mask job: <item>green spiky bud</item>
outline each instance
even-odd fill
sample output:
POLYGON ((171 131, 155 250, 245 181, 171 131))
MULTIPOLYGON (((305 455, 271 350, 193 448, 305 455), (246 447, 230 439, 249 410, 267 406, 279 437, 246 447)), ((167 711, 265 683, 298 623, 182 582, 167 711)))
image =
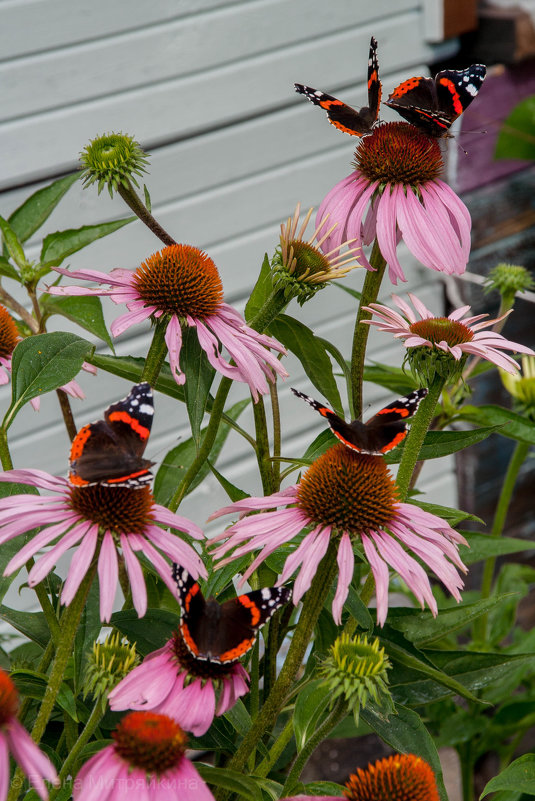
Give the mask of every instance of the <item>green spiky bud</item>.
POLYGON ((137 142, 130 135, 113 133, 100 136, 92 140, 80 154, 80 158, 84 188, 94 183, 98 184, 99 194, 107 184, 110 195, 121 185, 128 189, 130 182, 138 186, 135 175, 140 176, 147 171, 144 165, 148 163, 148 156, 137 142))
POLYGON ((84 679, 83 692, 84 699, 89 693, 97 699, 105 699, 109 693, 136 665, 139 661, 135 649, 135 645, 131 644, 116 631, 107 636, 104 642, 95 642, 89 657, 84 679))
POLYGON ((485 280, 485 290, 487 293, 493 290, 498 291, 502 298, 502 303, 505 309, 512 308, 514 301, 515 293, 535 289, 535 283, 530 272, 523 266, 504 263, 500 263, 491 270, 485 280))

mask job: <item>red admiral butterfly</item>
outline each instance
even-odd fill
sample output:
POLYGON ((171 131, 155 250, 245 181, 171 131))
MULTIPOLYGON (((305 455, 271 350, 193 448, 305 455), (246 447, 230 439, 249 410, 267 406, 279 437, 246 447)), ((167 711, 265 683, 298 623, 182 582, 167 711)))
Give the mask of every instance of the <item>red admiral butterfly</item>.
POLYGON ((327 113, 330 123, 343 132, 360 137, 371 133, 378 116, 381 97, 381 84, 379 80, 379 67, 377 57, 377 41, 372 37, 370 43, 368 66, 368 106, 362 108, 358 111, 332 96, 310 87, 299 84, 294 84, 296 91, 304 95, 313 103, 323 108, 327 113))
POLYGON ((445 70, 438 73, 434 78, 414 77, 403 82, 392 92, 385 104, 396 111, 404 118, 430 136, 438 138, 446 134, 451 125, 466 109, 478 94, 486 75, 486 65, 475 64, 463 70, 445 70))
POLYGON ((139 488, 151 481, 152 475, 148 469, 155 463, 142 458, 150 433, 154 411, 152 391, 150 385, 144 382, 134 386, 127 397, 109 406, 104 413, 104 419, 86 425, 80 429, 71 445, 69 481, 76 486, 84 487, 95 485, 139 488))
POLYGON ((344 445, 353 450, 363 454, 374 455, 383 455, 398 446, 407 435, 406 421, 416 413, 420 402, 428 393, 428 388, 416 390, 407 396, 397 400, 381 410, 368 421, 364 423, 358 420, 347 423, 334 412, 317 401, 291 387, 293 394, 305 401, 326 418, 333 433, 344 445))
POLYGON ((221 604, 213 598, 205 599, 199 585, 184 568, 175 563, 173 567, 173 577, 177 584, 181 611, 180 632, 184 642, 192 656, 199 660, 222 664, 232 663, 237 661, 253 647, 260 627, 265 624, 278 608, 289 601, 291 597, 291 589, 284 587, 266 588, 238 596, 221 604))

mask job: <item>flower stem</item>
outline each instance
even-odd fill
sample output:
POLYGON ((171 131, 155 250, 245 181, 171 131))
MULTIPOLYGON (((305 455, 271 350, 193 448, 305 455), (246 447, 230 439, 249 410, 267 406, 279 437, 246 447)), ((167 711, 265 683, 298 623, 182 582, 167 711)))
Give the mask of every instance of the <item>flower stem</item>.
POLYGON ((336 570, 336 547, 331 543, 327 552, 320 564, 304 600, 299 620, 293 635, 286 659, 272 690, 259 713, 227 767, 238 772, 243 771, 250 755, 264 734, 271 730, 281 710, 301 664, 329 590, 336 570))
POLYGON ((288 300, 284 296, 282 292, 274 289, 266 300, 264 304, 254 317, 246 323, 256 331, 262 333, 269 325, 288 304, 288 300))
POLYGON ((59 787, 52 789, 49 795, 49 801, 53 801, 60 791, 65 779, 72 773, 72 768, 76 766, 76 762, 79 757, 81 751, 88 741, 96 729, 104 713, 102 700, 98 700, 95 704, 85 725, 81 733, 72 747, 63 765, 59 774, 59 787))
POLYGON ((346 704, 339 699, 325 720, 312 734, 310 738, 306 743, 301 751, 296 757, 282 790, 282 797, 288 796, 293 790, 298 781, 303 770, 310 757, 320 743, 327 737, 340 721, 346 717, 347 713, 346 704))
POLYGON ((372 316, 371 312, 364 311, 363 307, 376 302, 386 266, 386 262, 381 253, 377 240, 375 240, 369 262, 376 271, 367 271, 364 283, 355 325, 351 361, 351 396, 349 400, 352 419, 360 419, 362 413, 363 377, 366 349, 370 326, 361 324, 363 320, 370 320, 372 316))
POLYGON ((167 346, 165 340, 165 335, 168 323, 167 317, 162 317, 156 321, 152 341, 146 358, 144 367, 140 381, 147 381, 151 386, 155 386, 156 381, 158 377, 167 353, 167 346))
POLYGON ((117 186, 117 190, 124 201, 142 222, 167 246, 177 244, 175 240, 168 234, 152 215, 141 200, 135 191, 130 181, 128 181, 128 187, 121 183, 117 186))
POLYGON ((280 477, 280 471, 281 465, 279 460, 281 455, 281 426, 280 409, 278 395, 278 391, 276 382, 269 382, 273 427, 273 463, 272 468, 274 480, 274 492, 279 492, 281 480, 280 477))
POLYGON ((0 426, 0 459, 4 470, 13 470, 13 464, 8 446, 7 431, 3 426, 0 426))
POLYGON ((277 761, 292 738, 294 731, 293 718, 291 715, 272 747, 267 757, 265 757, 255 770, 253 775, 260 777, 266 777, 277 761))
POLYGON ((417 413, 412 421, 410 430, 406 439, 396 481, 399 493, 399 500, 404 501, 408 493, 413 472, 418 459, 423 442, 435 415, 436 407, 446 380, 441 376, 435 374, 427 395, 421 402, 417 413))
POLYGON ((60 388, 55 391, 56 392, 67 432, 71 443, 77 435, 77 429, 68 396, 66 392, 60 388))
MULTIPOLYGON (((519 471, 529 452, 530 446, 527 442, 518 441, 510 459, 496 508, 490 536, 498 537, 502 534, 519 471)), ((481 599, 489 598, 491 593, 495 566, 497 557, 489 557, 486 561, 484 567, 481 588, 481 599)), ((488 622, 488 614, 484 614, 474 622, 474 641, 485 642, 488 622)))
POLYGON ((274 479, 269 444, 269 440, 264 402, 262 397, 259 397, 258 401, 253 404, 253 409, 256 437, 256 455, 264 494, 269 495, 276 491, 274 484, 274 479))
MULTIPOLYGON (((375 580, 371 569, 365 581, 360 590, 360 598, 364 605, 367 606, 373 596, 375 588, 375 580)), ((343 633, 352 636, 358 627, 357 621, 351 615, 344 626, 343 633)))

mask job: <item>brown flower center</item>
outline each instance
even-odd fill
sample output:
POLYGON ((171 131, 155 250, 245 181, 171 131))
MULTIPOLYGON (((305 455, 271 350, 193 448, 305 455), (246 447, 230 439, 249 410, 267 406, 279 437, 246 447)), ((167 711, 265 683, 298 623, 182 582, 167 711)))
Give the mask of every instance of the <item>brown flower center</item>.
POLYGON ((371 181, 378 181, 382 184, 390 183, 414 186, 435 180, 442 171, 443 165, 440 147, 437 141, 429 138, 415 127, 405 122, 394 122, 376 126, 371 135, 362 138, 356 148, 354 164, 357 170, 363 174, 371 181))
POLYGON ((118 754, 133 767, 140 768, 148 773, 160 774, 176 766, 182 758, 186 748, 187 737, 177 723, 168 716, 149 712, 138 711, 129 713, 120 722, 112 735, 115 741, 115 749, 118 754))
POLYGON ((173 647, 174 655, 179 665, 189 673, 193 678, 212 679, 221 679, 229 677, 232 669, 229 665, 225 665, 203 660, 196 659, 190 652, 187 647, 179 630, 176 630, 173 636, 173 647))
POLYGON ((319 249, 301 240, 292 240, 289 244, 289 250, 293 248, 293 254, 295 261, 294 275, 300 279, 304 279, 312 275, 321 274, 330 270, 328 259, 323 255, 319 249))
POLYGON ((0 669, 0 729, 14 717, 17 715, 19 702, 18 692, 12 680, 7 673, 0 669))
POLYGON ((395 514, 396 488, 393 480, 382 457, 363 455, 352 451, 342 444, 332 447, 316 460, 307 471, 301 480, 297 492, 299 505, 315 524, 329 525, 341 531, 346 531, 358 537, 362 533, 377 530, 388 524, 395 514))
POLYGON ((349 801, 439 801, 439 797, 435 778, 431 767, 418 756, 410 755, 395 755, 378 761, 373 765, 369 765, 365 770, 359 769, 348 780, 344 794, 349 801))
POLYGON ((124 534, 135 533, 143 533, 147 525, 152 522, 153 495, 148 485, 138 489, 126 487, 108 487, 97 484, 93 486, 81 487, 71 487, 70 492, 70 507, 84 519, 89 520, 105 529, 124 534))
POLYGON ((216 314, 223 301, 223 291, 221 279, 214 263, 203 251, 189 245, 172 245, 150 256, 136 271, 134 283, 139 295, 148 304, 167 314, 182 317, 189 316, 200 319, 216 314))
POLYGON ((434 344, 444 341, 451 347, 472 341, 474 335, 473 331, 468 327, 457 321, 443 317, 441 318, 431 318, 418 321, 410 325, 410 331, 434 344))
POLYGON ((0 357, 7 357, 11 355, 20 337, 18 330, 13 319, 6 309, 0 305, 0 357))

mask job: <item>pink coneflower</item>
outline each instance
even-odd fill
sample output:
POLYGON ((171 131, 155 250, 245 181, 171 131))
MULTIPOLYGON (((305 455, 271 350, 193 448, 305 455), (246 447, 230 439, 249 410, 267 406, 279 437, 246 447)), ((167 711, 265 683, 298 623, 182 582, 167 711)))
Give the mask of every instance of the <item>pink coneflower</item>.
POLYGON ((43 527, 8 563, 3 575, 9 575, 21 567, 42 548, 57 540, 56 544, 29 570, 28 582, 31 587, 42 581, 68 549, 76 547, 60 600, 67 605, 71 602, 98 549, 98 570, 100 589, 100 613, 102 621, 110 621, 118 580, 118 550, 122 553, 131 588, 133 603, 140 617, 146 613, 147 595, 142 569, 136 554, 140 553, 149 560, 172 593, 177 591, 171 577, 171 567, 162 554, 181 564, 193 575, 206 577, 206 571, 196 551, 178 536, 165 530, 161 526, 184 532, 194 539, 203 539, 203 533, 194 523, 155 503, 149 487, 133 488, 121 486, 110 487, 98 484, 77 488, 65 479, 37 470, 13 470, 0 474, 0 481, 26 484, 54 493, 50 496, 14 495, 0 500, 0 544, 38 527, 43 527))
POLYGON ((203 251, 189 245, 172 245, 152 255, 135 270, 113 269, 109 275, 91 270, 71 271, 56 268, 59 272, 77 279, 94 281, 112 286, 109 290, 78 287, 49 287, 49 293, 68 295, 109 295, 115 303, 125 303, 129 311, 118 318, 111 325, 111 333, 116 337, 132 326, 150 318, 157 319, 165 315, 169 320, 165 336, 173 376, 178 384, 184 384, 186 377, 180 367, 180 357, 183 326, 195 326, 200 344, 214 368, 231 379, 248 384, 254 399, 268 392, 268 381, 274 381, 277 375, 288 377, 286 371, 270 348, 280 353, 285 353, 284 347, 274 338, 258 333, 246 325, 244 320, 233 307, 223 302, 222 282, 215 264, 203 251), (220 355, 221 346, 226 349, 234 364, 220 355))
MULTIPOLYGON (((390 280, 396 285, 398 279, 406 280, 396 252, 398 242, 403 239, 411 252, 426 267, 449 274, 463 274, 469 257, 471 220, 468 210, 450 187, 439 178, 443 165, 438 142, 429 138, 413 126, 402 121, 376 126, 371 135, 361 138, 355 152, 356 171, 335 185, 319 206, 317 224, 328 214, 330 224, 339 223, 323 245, 324 250, 330 250, 346 239, 355 238, 354 246, 371 244, 376 237, 381 252, 389 267, 390 280)), ((373 268, 363 255, 358 261, 369 269, 373 268)))
POLYGON ((10 782, 9 757, 10 752, 20 766, 43 801, 48 798, 48 792, 44 780, 55 784, 58 780, 56 772, 48 757, 43 754, 17 719, 17 714, 19 703, 18 693, 12 680, 4 671, 0 669, 0 801, 6 801, 10 782))
POLYGON ((228 665, 198 660, 192 657, 178 630, 165 646, 146 657, 142 664, 132 670, 113 690, 108 696, 111 709, 117 711, 128 709, 145 710, 168 715, 177 721, 181 727, 197 736, 204 734, 210 726, 215 715, 222 715, 232 707, 239 698, 248 692, 248 674, 240 663, 228 665))
POLYGON ((535 355, 533 350, 523 345, 508 340, 495 331, 484 331, 506 317, 510 312, 497 319, 477 322, 489 316, 485 314, 465 317, 470 311, 470 306, 464 306, 454 311, 447 317, 436 317, 414 294, 408 294, 414 309, 403 299, 392 295, 393 301, 402 314, 381 304, 373 303, 365 309, 380 319, 365 322, 402 340, 407 349, 419 348, 430 349, 444 353, 460 362, 470 354, 484 359, 513 374, 520 369, 519 364, 508 355, 500 352, 506 349, 530 355, 535 355))
POLYGON ((77 775, 73 787, 73 801, 159 801, 175 798, 181 801, 214 801, 214 797, 192 764, 185 756, 187 738, 177 723, 167 716, 144 712, 132 712, 123 718, 112 735, 115 742, 102 750, 85 763, 77 775))
MULTIPOLYGON (((8 311, 0 304, 0 386, 9 383, 12 366, 12 353, 21 338, 15 323, 8 311)), ((85 397, 82 389, 76 380, 72 380, 60 388, 73 398, 84 399, 85 397)), ((88 363, 84 362, 81 368, 90 373, 96 374, 96 368, 88 363)), ((40 397, 31 398, 30 402, 34 410, 38 411, 40 407, 40 397)))
POLYGON ((244 574, 243 581, 275 550, 295 537, 306 527, 313 527, 287 559, 278 583, 283 585, 299 567, 293 591, 294 604, 298 602, 309 587, 331 540, 338 542, 338 581, 332 608, 334 620, 340 624, 343 606, 354 571, 354 543, 361 544, 375 578, 378 622, 383 625, 388 609, 389 566, 397 571, 423 608, 426 602, 435 615, 437 607, 426 572, 415 556, 429 567, 458 601, 463 583, 456 569, 466 570, 459 556, 457 545, 466 541, 443 520, 413 505, 397 502, 397 490, 383 458, 358 454, 340 444, 332 447, 314 462, 298 484, 271 496, 241 500, 216 512, 210 519, 234 512, 270 510, 242 518, 228 529, 211 540, 210 544, 226 539, 214 552, 217 558, 234 551, 220 562, 220 566, 243 554, 262 549, 244 574))

